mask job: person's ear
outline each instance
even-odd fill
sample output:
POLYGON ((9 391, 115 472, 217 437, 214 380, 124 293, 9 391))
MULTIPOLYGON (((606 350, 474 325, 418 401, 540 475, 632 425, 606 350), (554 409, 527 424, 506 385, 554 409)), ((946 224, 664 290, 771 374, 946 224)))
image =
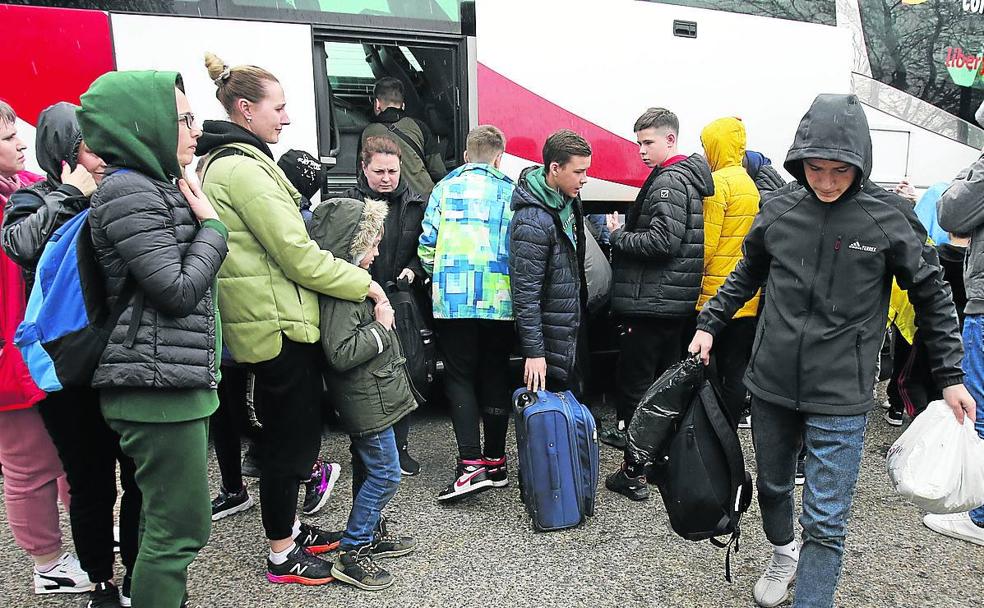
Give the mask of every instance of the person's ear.
POLYGON ((503 154, 501 151, 493 160, 493 166, 497 169, 499 169, 502 161, 503 154))
POLYGON ((465 150, 463 156, 464 162, 466 163, 470 163, 468 150, 465 150))
POLYGON ((671 132, 667 134, 667 141, 668 145, 672 146, 676 143, 677 137, 676 133, 671 132))
POLYGON ((236 106, 237 108, 242 115, 247 121, 247 122, 251 122, 252 118, 252 113, 250 107, 250 102, 244 98, 237 99, 236 106))

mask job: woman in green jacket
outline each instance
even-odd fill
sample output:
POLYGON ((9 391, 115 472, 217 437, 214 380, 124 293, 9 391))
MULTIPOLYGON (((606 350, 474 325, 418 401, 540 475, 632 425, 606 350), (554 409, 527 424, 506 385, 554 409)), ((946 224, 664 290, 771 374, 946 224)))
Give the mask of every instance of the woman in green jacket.
POLYGON ((354 302, 363 302, 368 295, 379 305, 389 305, 383 292, 366 271, 321 250, 308 236, 299 208, 300 196, 277 165, 268 145, 277 142, 282 128, 289 124, 283 88, 270 72, 254 66, 229 67, 211 53, 205 55, 209 74, 217 87, 216 95, 229 115, 229 121, 206 121, 198 152, 207 155, 203 187, 229 231, 230 253, 218 276, 224 341, 234 360, 249 365, 255 376, 257 387, 277 410, 264 416, 260 448, 260 497, 263 525, 271 547, 267 562, 267 579, 275 583, 323 584, 331 581, 331 565, 315 556, 336 548, 340 538, 299 522, 296 512, 299 484, 310 476, 311 466, 319 454, 322 429, 320 402, 322 383, 318 293, 354 302))

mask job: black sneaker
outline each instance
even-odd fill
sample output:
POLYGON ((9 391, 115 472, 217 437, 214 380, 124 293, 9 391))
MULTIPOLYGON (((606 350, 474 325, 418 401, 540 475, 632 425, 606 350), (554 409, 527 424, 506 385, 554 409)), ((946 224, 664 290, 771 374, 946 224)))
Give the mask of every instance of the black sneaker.
POLYGON ((500 488, 508 486, 508 468, 505 455, 497 459, 493 459, 483 458, 482 461, 486 469, 486 475, 491 482, 493 487, 500 488))
POLYGON ((259 448, 254 444, 250 444, 243 458, 241 466, 241 474, 246 477, 251 477, 256 478, 260 477, 260 462, 258 454, 259 448))
POLYGON ((212 500, 211 505, 212 513, 211 517, 212 521, 217 521, 221 519, 247 510, 253 507, 255 503, 249 494, 244 483, 240 491, 235 493, 229 493, 224 488, 220 488, 220 492, 217 497, 212 500))
POLYGON ((132 596, 132 577, 129 575, 124 575, 120 589, 120 604, 122 608, 130 608, 132 604, 131 598, 132 596))
POLYGON ((305 496, 301 512, 306 515, 312 515, 318 512, 327 502, 340 475, 341 468, 338 463, 324 463, 320 458, 315 463, 311 478, 305 484, 305 496))
POLYGON ((414 551, 417 545, 417 541, 412 536, 397 536, 388 532, 385 518, 381 517, 379 525, 370 550, 374 558, 394 558, 406 555, 414 551))
POLYGON ((87 608, 121 608, 119 591, 111 581, 95 584, 90 594, 90 598, 87 604, 87 608))
POLYGON ((289 553, 285 562, 281 564, 274 564, 267 558, 267 578, 271 583, 280 584, 288 584, 292 583, 312 586, 325 584, 333 581, 331 564, 313 555, 295 542, 295 548, 289 553))
POLYGON ((601 442, 617 449, 624 450, 627 443, 627 438, 626 423, 623 421, 618 421, 617 426, 608 428, 600 433, 599 438, 601 442))
POLYGON ((443 490, 438 494, 437 501, 442 502, 454 502, 466 496, 478 493, 489 489, 493 486, 492 481, 488 478, 486 469, 482 460, 460 460, 456 472, 456 478, 443 490))
POLYGON ((394 580, 391 574, 376 563, 373 559, 370 545, 366 545, 360 548, 342 552, 336 559, 331 570, 331 575, 338 580, 355 586, 364 590, 374 591, 384 589, 392 585, 394 580))
POLYGON ((800 486, 805 484, 805 460, 801 459, 797 459, 797 463, 795 477, 794 479, 795 485, 800 486))
POLYGON ((901 426, 904 421, 904 410, 892 407, 887 410, 884 415, 884 419, 892 426, 901 426))
POLYGON ((399 456, 401 472, 402 476, 414 476, 420 473, 421 469, 420 463, 410 455, 408 451, 408 444, 404 443, 399 449, 399 456))
POLYGON ((327 532, 306 524, 300 523, 300 533, 295 539, 296 542, 310 553, 315 555, 332 551, 338 548, 344 531, 327 532))
POLYGON ((648 499, 650 494, 647 479, 645 475, 637 477, 629 477, 623 465, 619 470, 606 477, 605 484, 606 488, 614 492, 621 494, 634 501, 640 501, 648 499))

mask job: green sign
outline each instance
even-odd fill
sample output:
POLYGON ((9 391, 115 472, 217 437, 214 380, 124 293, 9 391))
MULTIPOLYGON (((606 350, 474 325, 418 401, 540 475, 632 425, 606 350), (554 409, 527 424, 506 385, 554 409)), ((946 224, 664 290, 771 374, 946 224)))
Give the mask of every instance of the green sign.
POLYGON ((984 88, 984 50, 975 54, 966 53, 961 47, 947 47, 945 65, 951 78, 958 86, 967 87, 984 88))

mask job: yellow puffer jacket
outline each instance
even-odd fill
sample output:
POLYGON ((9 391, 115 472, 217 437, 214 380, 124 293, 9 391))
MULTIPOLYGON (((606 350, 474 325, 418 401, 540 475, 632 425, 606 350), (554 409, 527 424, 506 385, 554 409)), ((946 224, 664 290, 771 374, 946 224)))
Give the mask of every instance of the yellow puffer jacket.
MULTIPOLYGON (((714 181, 714 195, 704 198, 704 274, 701 293, 697 303, 698 311, 715 294, 742 258, 742 243, 759 209, 760 195, 754 183, 741 164, 746 149, 746 133, 741 121, 734 118, 723 118, 713 121, 702 130, 701 139, 714 181)), ((734 318, 756 316, 761 292, 756 292, 755 296, 750 300, 735 314, 734 318)))

